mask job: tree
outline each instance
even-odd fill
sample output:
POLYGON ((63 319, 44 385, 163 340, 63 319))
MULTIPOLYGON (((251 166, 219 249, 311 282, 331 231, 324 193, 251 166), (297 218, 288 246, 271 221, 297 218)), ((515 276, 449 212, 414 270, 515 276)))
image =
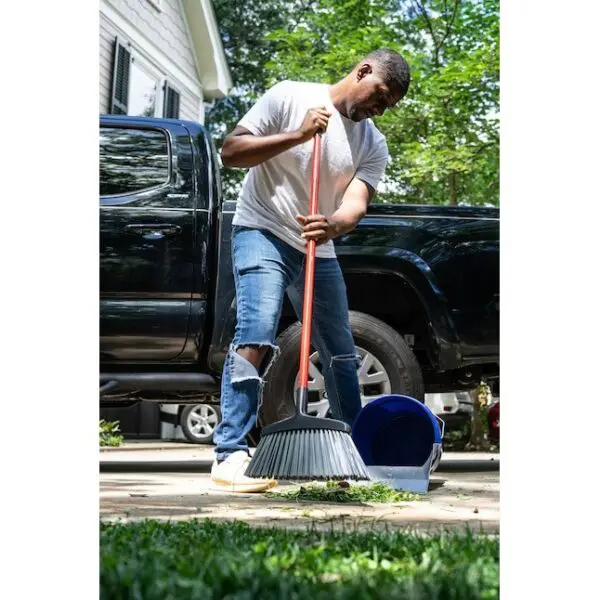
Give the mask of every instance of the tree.
MULTIPOLYGON (((383 46, 396 49, 406 57, 411 67, 412 79, 410 91, 397 110, 375 120, 376 124, 387 137, 391 160, 378 194, 378 201, 481 205, 498 203, 499 136, 498 131, 499 71, 499 0, 310 0, 291 2, 272 0, 266 2, 223 0, 215 5, 236 87, 230 98, 215 104, 209 115, 209 124, 218 144, 261 93, 276 81, 291 79, 334 83, 349 72, 358 60, 372 50, 383 46)), ((225 187, 231 192, 239 183, 244 171, 224 170, 225 187)))
POLYGON ((403 119, 398 138, 404 141, 394 167, 399 182, 405 172, 407 189, 417 191, 417 196, 428 202, 456 204, 460 201, 470 204, 498 204, 499 188, 498 181, 499 153, 498 118, 499 83, 499 35, 498 0, 432 0, 426 1, 412 0, 405 30, 414 59, 414 85, 410 112, 412 118, 403 119))
POLYGON ((490 441, 488 438, 488 430, 489 426, 488 419, 488 408, 491 395, 491 391, 489 385, 482 380, 477 387, 470 391, 470 395, 473 402, 473 412, 470 425, 470 433, 468 442, 465 449, 475 451, 489 451, 491 447, 490 441))
MULTIPOLYGON (((206 116, 206 124, 218 148, 222 146, 223 140, 257 99, 267 88, 267 75, 263 69, 275 48, 275 44, 266 37, 268 32, 285 26, 296 3, 282 0, 219 0, 214 6, 224 48, 233 81, 234 87, 228 96, 213 103, 208 109, 206 116)), ((235 199, 246 171, 238 169, 224 169, 222 173, 223 192, 227 199, 235 199)))

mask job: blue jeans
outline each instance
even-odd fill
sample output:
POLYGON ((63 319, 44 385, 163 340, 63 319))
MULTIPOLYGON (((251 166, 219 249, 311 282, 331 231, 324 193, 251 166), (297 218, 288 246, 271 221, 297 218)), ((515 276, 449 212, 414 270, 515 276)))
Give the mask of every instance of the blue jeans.
MULTIPOLYGON (((234 226, 232 236, 232 257, 237 303, 237 320, 235 334, 224 364, 221 392, 222 419, 214 434, 217 460, 221 460, 231 453, 239 450, 248 451, 246 437, 256 422, 264 385, 264 379, 280 351, 275 343, 284 297, 286 291, 297 316, 301 320, 303 300, 305 255, 288 245, 267 231, 234 226), (265 347, 269 349, 259 371, 236 350, 243 346, 265 347)), ((361 408, 360 392, 357 371, 359 362, 349 322, 346 288, 342 273, 336 258, 315 260, 315 279, 311 343, 319 353, 327 394, 333 417, 352 425, 361 408)))

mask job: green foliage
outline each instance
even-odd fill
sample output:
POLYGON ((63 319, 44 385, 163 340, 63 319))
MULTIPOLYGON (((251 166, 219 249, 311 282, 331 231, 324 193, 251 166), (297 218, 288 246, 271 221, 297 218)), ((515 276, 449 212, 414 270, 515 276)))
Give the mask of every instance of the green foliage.
POLYGON ((445 447, 449 447, 453 442, 465 442, 469 440, 471 426, 469 422, 467 422, 460 427, 455 429, 453 429, 446 427, 443 440, 445 447))
MULTIPOLYGON (((497 205, 499 200, 499 0, 311 0, 292 2, 271 0, 266 4, 251 0, 245 2, 243 11, 252 27, 247 27, 237 2, 227 1, 216 3, 217 16, 226 41, 226 49, 238 90, 226 101, 228 113, 218 103, 209 114, 210 126, 223 138, 262 91, 280 79, 290 79, 334 83, 349 72, 358 60, 373 49, 383 46, 399 50, 411 65, 412 80, 409 93, 396 110, 376 119, 376 124, 387 137, 391 161, 378 197, 379 202, 409 202, 446 204, 497 205)), ((230 184, 235 179, 238 185, 244 171, 225 169, 223 175, 229 190, 238 189, 230 184)))
POLYGON ((418 500, 419 496, 410 492, 398 491, 383 482, 375 482, 363 485, 351 485, 346 482, 328 481, 324 483, 315 482, 303 485, 279 492, 267 492, 266 496, 274 498, 282 498, 296 500, 307 500, 317 502, 354 503, 362 502, 385 503, 395 503, 418 500))
POLYGON ((108 446, 115 447, 119 446, 123 443, 124 439, 123 435, 120 434, 119 423, 118 421, 112 422, 108 422, 103 419, 99 420, 99 442, 100 446, 108 446))
MULTIPOLYGON (((294 10, 293 3, 282 0, 221 0, 213 3, 227 60, 232 76, 234 87, 226 98, 214 102, 206 114, 206 125, 211 133, 217 147, 220 148, 226 135, 233 130, 237 123, 257 99, 267 88, 264 66, 274 50, 274 44, 266 38, 266 34, 273 29, 284 27, 288 20, 288 15, 294 10)), ((223 169, 222 174, 223 195, 227 199, 235 199, 246 171, 238 169, 223 169)))
POLYGON ((499 538, 465 533, 419 535, 402 532, 303 532, 251 527, 241 522, 219 524, 209 521, 160 522, 148 520, 136 523, 100 523, 100 599, 107 600, 118 598, 141 598, 145 600, 230 599, 332 600, 350 598, 425 600, 432 598, 456 598, 462 600, 491 600, 499 597, 499 538))

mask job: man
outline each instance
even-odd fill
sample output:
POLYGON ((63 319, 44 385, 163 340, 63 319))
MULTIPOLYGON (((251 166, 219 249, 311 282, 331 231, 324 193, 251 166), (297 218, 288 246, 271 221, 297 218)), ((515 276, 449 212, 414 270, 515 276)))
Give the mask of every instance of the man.
POLYGON ((249 459, 246 437, 254 425, 262 396, 264 378, 278 353, 275 340, 285 292, 300 319, 302 311, 306 242, 312 238, 317 242, 312 334, 312 343, 319 353, 333 417, 352 425, 361 408, 356 351, 349 323, 346 289, 332 240, 354 229, 365 214, 389 160, 386 141, 369 118, 384 113, 406 95, 410 80, 409 66, 398 52, 381 48, 361 60, 347 76, 333 85, 286 81, 276 84, 249 110, 223 144, 221 155, 224 167, 248 168, 233 221, 232 256, 237 302, 237 323, 234 338, 224 366, 221 399, 222 420, 214 434, 216 458, 211 474, 214 485, 232 491, 264 491, 277 483, 273 480, 248 478, 244 475, 249 459), (319 215, 307 217, 314 135, 322 133, 319 215))

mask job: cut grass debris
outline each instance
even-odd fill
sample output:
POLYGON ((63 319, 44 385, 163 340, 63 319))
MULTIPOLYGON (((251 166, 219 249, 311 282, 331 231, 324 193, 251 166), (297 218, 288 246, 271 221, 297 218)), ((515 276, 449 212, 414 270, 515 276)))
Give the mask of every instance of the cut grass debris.
POLYGON ((397 503, 409 501, 416 501, 421 497, 417 494, 396 490, 384 482, 375 482, 362 485, 351 485, 346 482, 328 481, 324 483, 318 482, 310 483, 279 492, 266 492, 265 496, 272 498, 280 498, 290 500, 305 500, 317 502, 356 503, 364 502, 379 503, 397 503))
POLYGON ((273 600, 401 599, 410 600, 448 599, 467 600, 491 600, 499 597, 499 538, 469 533, 443 533, 423 535, 404 532, 345 532, 291 531, 279 529, 253 528, 242 522, 218 523, 207 520, 201 521, 160 522, 151 520, 129 523, 100 523, 100 599, 196 600, 273 600))

